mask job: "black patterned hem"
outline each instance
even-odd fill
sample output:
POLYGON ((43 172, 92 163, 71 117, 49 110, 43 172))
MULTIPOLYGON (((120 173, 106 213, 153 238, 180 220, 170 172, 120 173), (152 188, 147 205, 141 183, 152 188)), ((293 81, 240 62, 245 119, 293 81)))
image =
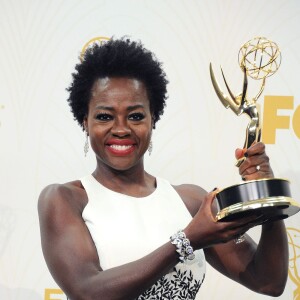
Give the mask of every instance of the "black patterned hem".
POLYGON ((182 271, 174 266, 171 279, 165 275, 159 280, 149 289, 139 296, 136 300, 194 300, 205 278, 205 274, 203 274, 203 278, 200 280, 195 280, 191 270, 182 271))

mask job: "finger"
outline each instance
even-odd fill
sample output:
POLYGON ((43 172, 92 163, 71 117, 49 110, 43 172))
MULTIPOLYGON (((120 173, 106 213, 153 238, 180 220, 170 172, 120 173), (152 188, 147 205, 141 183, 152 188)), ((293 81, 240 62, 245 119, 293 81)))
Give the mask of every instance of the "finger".
POLYGON ((265 216, 261 215, 254 217, 253 219, 249 221, 249 220, 239 227, 240 228, 241 228, 247 231, 248 230, 253 227, 259 225, 265 220, 265 216))
POLYGON ((259 162, 246 168, 244 168, 240 170, 240 175, 243 177, 247 175, 251 175, 253 174, 260 175, 256 173, 258 173, 262 174, 268 171, 269 169, 269 164, 264 162, 259 163, 259 162))
POLYGON ((206 195, 204 200, 202 204, 204 206, 211 208, 213 202, 216 196, 216 195, 219 191, 219 189, 218 188, 214 188, 213 190, 206 195))
POLYGON ((240 174, 241 174, 243 180, 251 180, 263 178, 273 178, 274 176, 273 172, 268 161, 265 160, 265 161, 261 163, 257 162, 254 166, 251 166, 247 168, 242 167, 240 170, 240 174))
POLYGON ((263 223, 267 220, 265 219, 267 218, 263 217, 258 220, 253 222, 250 222, 248 225, 249 229, 250 229, 256 226, 262 225, 262 223, 263 223))
POLYGON ((238 229, 239 230, 244 227, 247 228, 251 223, 256 222, 262 218, 262 215, 258 213, 254 213, 252 214, 232 221, 226 222, 221 222, 223 223, 227 225, 228 226, 224 226, 228 229, 234 230, 238 229))
POLYGON ((206 216, 208 216, 214 221, 216 221, 216 215, 218 210, 215 202, 216 198, 216 195, 219 191, 219 189, 215 188, 215 189, 206 195, 199 210, 199 214, 201 210, 203 212, 204 212, 206 216))
POLYGON ((254 144, 249 148, 248 149, 244 148, 244 149, 237 148, 235 151, 235 156, 238 160, 242 158, 246 159, 241 163, 245 169, 247 166, 247 164, 244 164, 244 163, 247 158, 251 160, 252 159, 257 157, 260 159, 262 159, 258 157, 267 157, 265 153, 265 146, 264 144, 259 142, 254 144))
POLYGON ((263 215, 262 217, 258 218, 258 219, 251 222, 250 222, 244 226, 240 228, 242 229, 241 230, 245 231, 245 232, 256 226, 262 225, 266 219, 263 215))
POLYGON ((238 234, 235 237, 234 235, 233 241, 234 239, 235 247, 236 247, 240 245, 245 245, 244 241, 247 241, 249 237, 246 233, 247 231, 243 232, 242 232, 238 234), (238 240, 240 238, 242 237, 244 238, 243 242, 238 242, 235 240, 238 240))
POLYGON ((250 157, 247 158, 239 168, 239 171, 240 175, 244 174, 246 175, 251 174, 255 172, 255 170, 260 169, 261 169, 263 165, 265 167, 269 165, 269 157, 265 154, 260 154, 262 155, 257 155, 250 157), (245 171, 248 170, 248 172, 245 171))
POLYGON ((247 149, 243 149, 237 148, 235 151, 235 155, 236 159, 239 159, 243 157, 245 152, 246 152, 247 149))
POLYGON ((265 144, 261 142, 259 142, 252 144, 247 150, 245 156, 250 157, 255 155, 259 155, 265 153, 265 144))

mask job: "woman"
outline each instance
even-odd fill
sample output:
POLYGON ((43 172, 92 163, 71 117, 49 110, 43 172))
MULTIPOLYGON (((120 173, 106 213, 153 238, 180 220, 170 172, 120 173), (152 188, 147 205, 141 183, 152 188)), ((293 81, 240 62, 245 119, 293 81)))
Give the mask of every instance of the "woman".
MULTIPOLYGON (((281 295, 286 282, 288 259, 287 240, 283 221, 262 225, 262 234, 258 245, 247 235, 242 243, 236 244, 234 240, 259 223, 259 218, 254 216, 241 220, 224 223, 215 221, 216 209, 214 205, 215 190, 209 193, 194 185, 171 186, 167 181, 149 174, 144 170, 143 157, 150 145, 152 130, 162 114, 165 105, 167 80, 161 66, 152 53, 144 49, 143 45, 126 39, 112 40, 101 46, 97 45, 87 51, 82 62, 77 65, 69 91, 70 95, 68 100, 75 118, 85 131, 96 156, 96 168, 94 173, 76 181, 48 186, 41 193, 38 207, 39 211, 42 245, 46 262, 52 275, 58 284, 72 300, 83 299, 194 299, 204 279, 205 271, 205 260, 223 274, 254 291, 273 296, 281 295)), ((239 168, 241 176, 246 180, 273 176, 263 144, 257 143, 250 147, 245 154, 245 160, 239 168)), ((245 152, 239 148, 236 152, 236 158, 241 158, 245 152)))

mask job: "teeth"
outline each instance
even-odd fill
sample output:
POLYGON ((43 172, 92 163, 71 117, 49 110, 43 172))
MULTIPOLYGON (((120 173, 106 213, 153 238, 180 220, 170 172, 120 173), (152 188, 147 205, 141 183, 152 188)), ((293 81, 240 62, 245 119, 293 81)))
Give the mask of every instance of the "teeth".
POLYGON ((122 150, 126 150, 132 147, 132 145, 110 145, 111 148, 122 151, 122 150))

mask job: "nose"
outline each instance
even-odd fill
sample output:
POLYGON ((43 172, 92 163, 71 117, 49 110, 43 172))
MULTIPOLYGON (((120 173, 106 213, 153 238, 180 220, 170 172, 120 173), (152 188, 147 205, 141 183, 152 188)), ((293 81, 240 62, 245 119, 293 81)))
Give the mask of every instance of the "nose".
POLYGON ((116 136, 117 137, 123 137, 127 136, 131 134, 131 130, 126 121, 116 120, 111 130, 112 135, 116 136))

